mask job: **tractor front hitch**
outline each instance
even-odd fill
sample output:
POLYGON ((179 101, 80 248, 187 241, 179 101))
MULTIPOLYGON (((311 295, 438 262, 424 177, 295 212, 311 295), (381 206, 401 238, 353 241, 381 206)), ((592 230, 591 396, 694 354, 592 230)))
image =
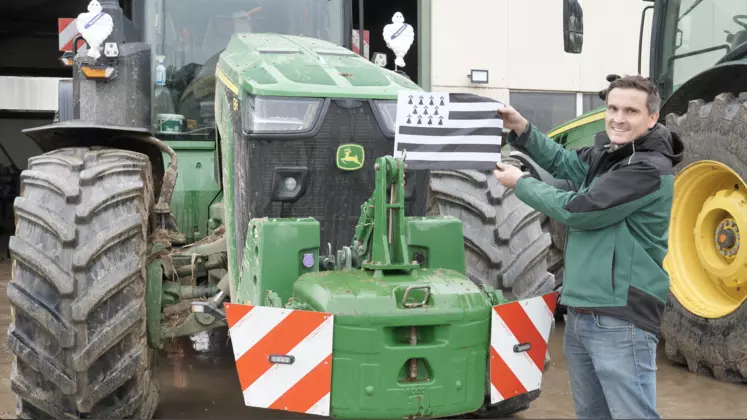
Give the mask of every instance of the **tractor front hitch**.
POLYGON ((152 251, 148 259, 146 299, 147 327, 148 342, 152 348, 161 349, 165 339, 188 335, 226 325, 226 317, 222 309, 223 301, 230 295, 228 274, 220 274, 221 270, 226 269, 225 242, 222 237, 215 238, 222 233, 216 231, 214 236, 187 247, 174 249, 163 243, 154 243, 152 251))

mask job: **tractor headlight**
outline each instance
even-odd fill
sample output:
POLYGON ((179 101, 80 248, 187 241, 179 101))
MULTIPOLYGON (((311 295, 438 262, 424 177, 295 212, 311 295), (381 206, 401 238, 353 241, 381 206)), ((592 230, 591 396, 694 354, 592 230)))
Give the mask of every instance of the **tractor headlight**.
POLYGON ((310 131, 319 117, 322 106, 322 100, 310 98, 282 98, 255 96, 247 96, 243 106, 243 127, 245 132, 249 134, 290 133, 302 133, 310 131))
POLYGON ((381 123, 383 124, 383 128, 389 132, 387 134, 394 135, 395 126, 397 113, 397 101, 383 100, 376 100, 375 103, 379 114, 381 118, 381 123))

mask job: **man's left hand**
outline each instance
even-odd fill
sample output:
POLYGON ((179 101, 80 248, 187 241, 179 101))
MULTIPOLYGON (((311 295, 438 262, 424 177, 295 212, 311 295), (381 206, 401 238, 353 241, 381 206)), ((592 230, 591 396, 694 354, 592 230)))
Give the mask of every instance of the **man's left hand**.
POLYGON ((518 168, 512 165, 505 164, 500 162, 496 164, 497 168, 494 172, 496 178, 500 184, 507 188, 514 189, 518 180, 524 173, 518 168))

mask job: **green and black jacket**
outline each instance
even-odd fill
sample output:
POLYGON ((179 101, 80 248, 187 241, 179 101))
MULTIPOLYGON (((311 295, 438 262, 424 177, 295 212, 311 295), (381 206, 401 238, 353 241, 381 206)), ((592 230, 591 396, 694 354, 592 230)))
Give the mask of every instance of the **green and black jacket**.
POLYGON ((528 176, 520 177, 515 189, 516 194, 524 203, 568 227, 565 254, 565 270, 560 302, 569 307, 584 308, 625 319, 648 331, 658 333, 662 314, 670 283, 668 274, 663 268, 663 261, 668 249, 668 229, 673 195, 674 165, 681 161, 684 148, 682 140, 659 123, 638 140, 613 150, 605 133, 599 133, 595 138, 595 145, 577 150, 565 150, 530 124, 521 136, 512 131, 507 138, 510 145, 526 153, 555 178, 569 180, 579 186, 578 192, 564 191, 528 176))

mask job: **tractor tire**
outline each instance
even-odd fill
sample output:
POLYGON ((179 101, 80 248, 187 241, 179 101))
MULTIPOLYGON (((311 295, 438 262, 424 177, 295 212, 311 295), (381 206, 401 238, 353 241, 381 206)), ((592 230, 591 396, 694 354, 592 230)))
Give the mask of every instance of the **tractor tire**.
POLYGON ((564 260, 565 234, 565 226, 555 221, 544 215, 541 215, 541 224, 543 232, 549 234, 552 239, 552 244, 548 251, 548 269, 553 275, 555 279, 555 288, 559 288, 562 283, 564 271, 564 260))
MULTIPOLYGON (((462 221, 463 228, 467 275, 477 285, 485 284, 502 291, 509 301, 525 299, 550 292, 556 287, 554 277, 548 270, 548 253, 551 246, 551 235, 543 230, 541 224, 542 215, 520 201, 514 194, 513 190, 505 188, 489 173, 468 170, 452 171, 431 170, 428 215, 456 217, 462 221)), ((469 414, 464 418, 493 418, 506 416, 527 409, 532 401, 539 397, 540 391, 536 390, 510 398, 494 405, 486 405, 478 412, 469 414)), ((518 160, 504 157, 504 162, 520 167, 518 160)), ((549 348, 545 358, 545 369, 550 365, 549 348)))
POLYGON ((21 174, 21 195, 15 200, 16 232, 8 241, 13 263, 11 280, 7 288, 12 317, 8 332, 8 346, 14 357, 10 388, 17 396, 17 416, 21 418, 152 418, 159 401, 159 392, 155 369, 155 357, 146 340, 146 261, 151 209, 154 203, 151 165, 147 157, 138 153, 113 149, 65 148, 29 159, 28 169, 21 174))
MULTIPOLYGON (((722 163, 737 175, 730 176, 725 197, 739 193, 738 176, 742 179, 742 190, 747 176, 747 97, 744 93, 738 98, 731 94, 720 94, 711 103, 700 100, 691 101, 686 113, 680 116, 672 114, 667 115, 666 124, 670 130, 680 136, 685 145, 684 160, 675 168, 682 190, 675 183, 675 201, 669 235, 670 241, 666 265, 672 281, 672 286, 666 303, 661 326, 667 357, 676 363, 685 364, 691 372, 709 374, 719 380, 727 382, 747 382, 747 299, 738 304, 738 297, 731 301, 734 307, 707 317, 699 315, 688 309, 689 304, 676 298, 683 284, 694 285, 687 294, 694 299, 704 299, 703 289, 696 286, 716 287, 718 279, 711 275, 706 277, 708 268, 700 263, 700 258, 683 258, 683 254, 699 239, 694 233, 696 227, 689 222, 700 216, 705 194, 712 198, 711 188, 704 189, 706 180, 729 172, 717 165, 722 163), (700 161, 712 161, 704 169, 705 177, 692 176, 684 172, 685 168, 700 161), (684 204, 688 212, 678 213, 678 195, 684 204), (695 185, 691 184, 690 179, 704 183, 695 185), (695 281, 697 275, 708 281, 695 281)), ((712 303, 714 294, 709 293, 707 300, 712 303)), ((723 177, 721 184, 716 184, 718 188, 724 188, 723 177)), ((743 232, 747 232, 747 226, 739 226, 743 232)), ((686 171, 699 167, 694 165, 686 171)))
MULTIPOLYGON (((555 288, 554 276, 548 271, 548 255, 551 245, 551 235, 543 230, 541 224, 542 215, 520 201, 511 190, 500 185, 492 174, 475 171, 447 171, 431 170, 430 191, 428 215, 454 216, 462 221, 468 277, 477 284, 485 284, 502 291, 508 300, 519 300, 550 292, 555 288)), ((504 158, 505 161, 514 163, 514 159, 504 158)))
MULTIPOLYGON (((553 274, 555 281, 554 291, 561 291, 564 274, 564 252, 566 236, 566 227, 544 215, 542 217, 542 229, 552 237, 552 245, 549 250, 548 255, 548 270, 553 274)), ((567 308, 558 302, 555 311, 555 320, 564 320, 564 316, 567 312, 567 308)))

